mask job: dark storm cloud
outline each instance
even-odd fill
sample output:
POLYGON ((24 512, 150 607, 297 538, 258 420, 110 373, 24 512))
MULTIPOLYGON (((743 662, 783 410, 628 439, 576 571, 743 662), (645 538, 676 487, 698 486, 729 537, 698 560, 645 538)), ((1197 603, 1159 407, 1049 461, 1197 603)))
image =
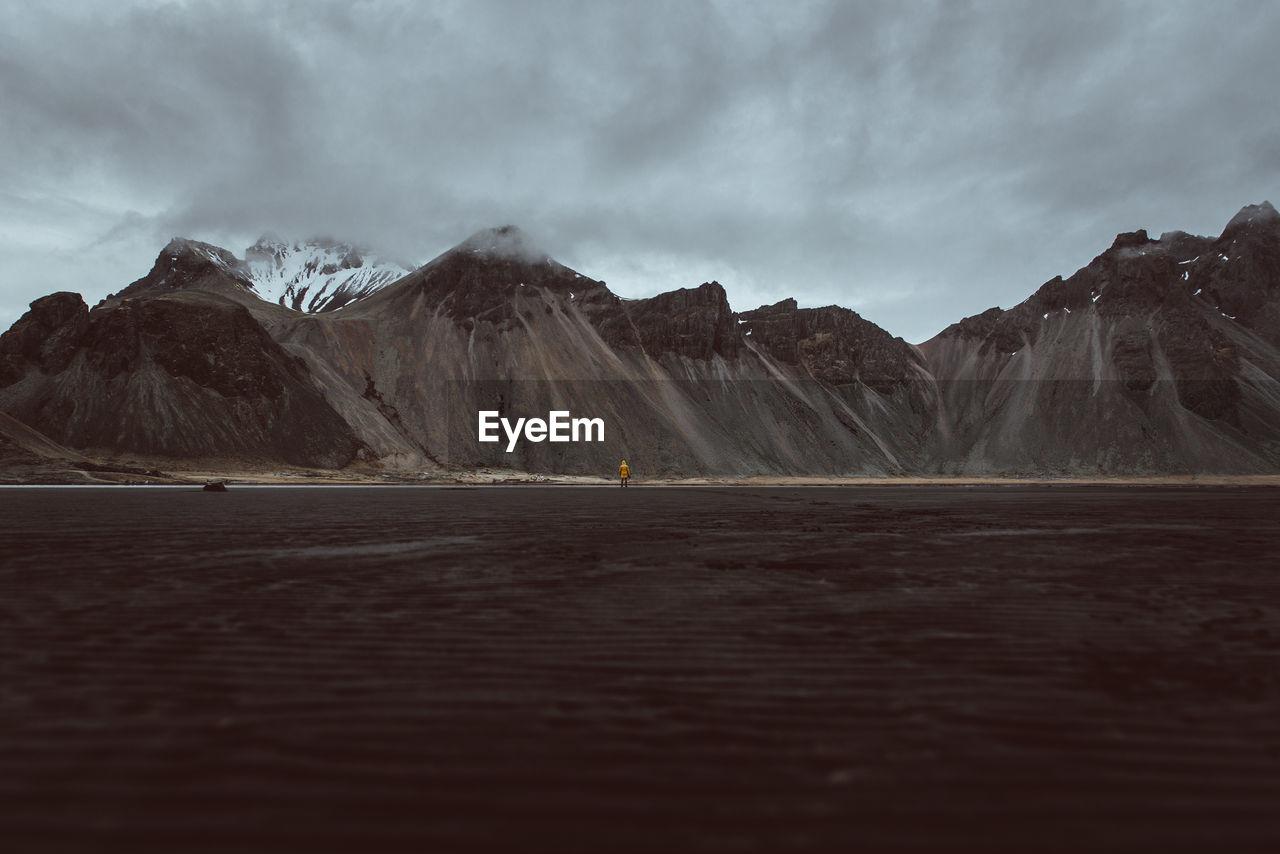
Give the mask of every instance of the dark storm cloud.
POLYGON ((739 309, 795 294, 803 304, 844 303, 910 340, 921 340, 962 315, 1018 301, 1046 279, 1084 265, 1116 232, 1140 227, 1215 232, 1243 204, 1276 197, 1280 112, 1273 108, 1280 12, 1276 4, 879 2, 192 3, 14 7, 0 36, 0 145, 3 323, 35 296, 63 287, 98 296, 143 273, 165 239, 179 233, 224 243, 238 252, 262 230, 298 237, 321 233, 369 243, 419 262, 486 225, 518 222, 558 257, 630 296, 720 278, 739 309))

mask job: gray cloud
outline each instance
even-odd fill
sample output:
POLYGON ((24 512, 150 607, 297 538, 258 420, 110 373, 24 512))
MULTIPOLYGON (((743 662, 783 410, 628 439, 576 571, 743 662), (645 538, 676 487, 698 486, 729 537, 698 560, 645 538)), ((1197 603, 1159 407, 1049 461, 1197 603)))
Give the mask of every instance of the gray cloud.
POLYGON ((718 277, 740 309, 794 295, 804 304, 844 303, 912 342, 993 304, 1015 304, 1046 279, 1081 267, 1122 229, 1217 231, 1242 204, 1280 197, 1280 119, 1270 89, 1280 74, 1280 7, 1266 2, 1190 3, 839 2, 467 3, 192 2, 59 5, 53 10, 14 6, 0 37, 0 324, 7 326, 30 300, 55 289, 79 290, 91 301, 145 273, 165 240, 180 233, 240 250, 265 230, 291 238, 323 234, 370 244, 421 262, 484 226, 517 222, 561 260, 633 297, 718 277))

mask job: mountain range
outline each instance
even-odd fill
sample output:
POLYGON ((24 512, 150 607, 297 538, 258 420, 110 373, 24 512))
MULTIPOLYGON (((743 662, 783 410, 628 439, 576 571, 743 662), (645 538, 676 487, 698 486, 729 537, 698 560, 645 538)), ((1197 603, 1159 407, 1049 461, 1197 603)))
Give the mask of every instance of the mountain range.
POLYGON ((1142 231, 1126 233, 1072 277, 1049 280, 1019 305, 966 317, 915 347, 843 307, 800 308, 794 299, 736 313, 716 281, 643 299, 623 299, 600 282, 557 263, 514 226, 483 231, 412 271, 334 241, 259 241, 241 257, 211 244, 177 238, 163 249, 149 273, 90 309, 78 294, 62 292, 40 298, 0 340, 0 447, 14 457, 125 459, 147 465, 247 470, 285 466, 417 474, 495 467, 543 473, 608 474, 625 457, 639 475, 1076 475, 1280 472, 1280 214, 1267 202, 1243 208, 1216 239, 1172 232, 1154 239, 1142 231), (478 442, 477 412, 533 418, 557 409, 604 420, 604 440, 590 443, 478 442))

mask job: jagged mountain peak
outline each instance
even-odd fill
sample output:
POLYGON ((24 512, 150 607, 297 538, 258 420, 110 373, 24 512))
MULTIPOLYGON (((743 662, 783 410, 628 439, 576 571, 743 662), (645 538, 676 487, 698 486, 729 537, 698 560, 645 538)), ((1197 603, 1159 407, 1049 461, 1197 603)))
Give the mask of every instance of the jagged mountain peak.
POLYGON ((738 317, 739 328, 753 343, 784 363, 803 365, 810 376, 838 386, 860 383, 882 394, 891 394, 918 378, 916 367, 921 359, 916 350, 851 309, 834 305, 812 308, 799 308, 796 298, 788 298, 771 305, 740 313, 738 317))
POLYGON ((121 291, 118 296, 133 297, 146 292, 172 291, 193 288, 208 288, 212 282, 220 282, 219 287, 250 289, 252 285, 246 265, 231 252, 215 245, 183 237, 174 237, 159 253, 150 272, 121 291))
POLYGON ((1280 234, 1280 213, 1266 200, 1260 204, 1244 206, 1229 222, 1218 239, 1219 243, 1261 237, 1265 240, 1271 240, 1276 234, 1280 234))
POLYGON ((481 229, 453 248, 448 254, 469 254, 497 260, 505 260, 526 263, 544 263, 552 260, 548 254, 534 243, 528 234, 515 225, 481 229))
POLYGON ((1145 229, 1139 229, 1132 232, 1127 232, 1118 234, 1112 244, 1112 249, 1119 249, 1141 247, 1153 242, 1145 229))
POLYGON ((1280 222, 1280 215, 1269 201, 1265 200, 1259 204, 1244 206, 1227 225, 1224 232, 1239 228, 1251 226, 1274 225, 1280 222))
POLYGON ((227 264, 234 264, 237 260, 234 254, 223 248, 209 243, 175 235, 165 247, 160 254, 177 257, 185 253, 189 253, 204 257, 227 264))
POLYGON ((248 273, 243 261, 227 250, 214 244, 183 237, 174 237, 159 254, 156 264, 160 264, 167 259, 172 268, 193 271, 210 264, 238 279, 247 279, 248 273))
POLYGON ((297 311, 309 313, 331 311, 374 293, 411 272, 406 265, 382 259, 359 247, 324 237, 300 241, 288 241, 266 234, 246 250, 243 260, 227 249, 212 244, 176 236, 161 251, 150 273, 119 293, 121 297, 133 297, 142 293, 196 288, 217 291, 241 301, 252 296, 297 311))
POLYGON ((750 313, 759 314, 772 314, 786 312, 796 312, 798 309, 798 301, 793 297, 788 297, 774 304, 765 306, 761 306, 750 313))
POLYGON ((618 301, 601 282, 594 281, 557 262, 534 244, 527 234, 514 225, 480 230, 422 266, 366 304, 365 308, 371 312, 405 310, 422 296, 439 305, 444 313, 461 323, 468 319, 491 320, 508 323, 514 315, 515 302, 527 298, 538 298, 543 291, 571 300, 578 306, 618 301))

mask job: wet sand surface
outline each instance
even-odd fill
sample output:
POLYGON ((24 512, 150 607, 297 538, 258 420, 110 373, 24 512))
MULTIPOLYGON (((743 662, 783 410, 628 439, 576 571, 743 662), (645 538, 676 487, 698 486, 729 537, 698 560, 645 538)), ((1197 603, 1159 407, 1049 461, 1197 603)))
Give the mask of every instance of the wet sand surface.
POLYGON ((947 849, 1280 850, 1280 489, 1009 487, 830 488, 235 488, 222 495, 185 488, 0 489, 0 828, 7 850, 384 850, 737 851, 947 849))

